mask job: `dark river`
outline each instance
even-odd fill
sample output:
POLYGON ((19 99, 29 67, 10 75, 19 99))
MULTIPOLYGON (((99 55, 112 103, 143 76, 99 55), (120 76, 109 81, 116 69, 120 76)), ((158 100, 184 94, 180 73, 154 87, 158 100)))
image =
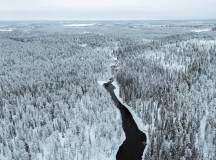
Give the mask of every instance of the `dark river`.
POLYGON ((122 124, 123 129, 126 136, 126 138, 122 145, 120 146, 118 151, 116 157, 117 160, 142 160, 142 156, 147 143, 147 139, 146 134, 141 131, 140 131, 129 110, 119 101, 114 92, 115 87, 112 83, 111 80, 110 82, 104 83, 104 86, 111 96, 112 99, 116 106, 120 111, 121 112, 122 124))

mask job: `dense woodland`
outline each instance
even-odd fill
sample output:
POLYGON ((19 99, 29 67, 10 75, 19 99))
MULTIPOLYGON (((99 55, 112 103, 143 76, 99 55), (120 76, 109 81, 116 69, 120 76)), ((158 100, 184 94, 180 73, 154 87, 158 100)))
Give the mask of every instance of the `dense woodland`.
POLYGON ((58 160, 105 159, 114 159, 119 146, 123 139, 119 115, 106 91, 98 85, 97 80, 110 78, 107 68, 112 50, 114 45, 107 42, 105 38, 99 35, 75 35, 53 34, 38 33, 30 34, 18 33, 14 32, 9 34, 2 34, 0 40, 0 52, 1 56, 0 63, 0 160, 58 160))
POLYGON ((160 44, 160 40, 151 42, 151 48, 148 44, 141 48, 136 46, 128 48, 123 46, 116 53, 119 58, 121 66, 117 76, 117 80, 121 86, 121 95, 129 105, 133 107, 142 119, 145 125, 148 125, 148 132, 150 139, 150 143, 145 156, 144 160, 152 159, 169 160, 167 159, 186 160, 197 159, 201 160, 205 159, 212 160, 216 158, 216 107, 216 92, 215 88, 216 80, 216 74, 215 70, 216 64, 216 41, 212 39, 196 38, 192 37, 184 41, 179 40, 179 38, 173 39, 174 43, 168 43, 165 38, 160 44))
POLYGON ((11 32, 0 32, 0 160, 114 160, 119 147, 125 138, 122 128, 120 114, 105 89, 98 84, 98 80, 108 80, 112 75, 110 67, 116 57, 115 62, 119 69, 116 74, 116 78, 119 84, 121 97, 135 112, 142 120, 148 135, 148 144, 143 160, 214 160, 216 156, 216 69, 216 41, 215 24, 210 31, 198 33, 191 31, 201 26, 171 24, 167 25, 135 25, 133 21, 130 23, 106 26, 100 25, 87 29, 67 30, 53 32, 53 27, 49 32, 40 28, 40 32, 34 29, 39 26, 32 25, 34 30, 28 32, 20 30, 15 30, 11 32))

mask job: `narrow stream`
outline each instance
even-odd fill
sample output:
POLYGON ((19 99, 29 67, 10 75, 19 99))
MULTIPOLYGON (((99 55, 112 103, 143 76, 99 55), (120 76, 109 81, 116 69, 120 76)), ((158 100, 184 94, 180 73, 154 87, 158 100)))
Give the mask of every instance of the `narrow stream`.
POLYGON ((104 83, 104 86, 109 93, 117 108, 120 110, 121 114, 122 121, 122 125, 126 138, 122 145, 120 146, 118 151, 116 157, 117 160, 142 160, 143 153, 145 148, 147 144, 147 138, 146 134, 139 130, 139 129, 132 115, 128 109, 119 101, 114 92, 115 87, 112 83, 112 81, 108 81, 110 82, 104 83))

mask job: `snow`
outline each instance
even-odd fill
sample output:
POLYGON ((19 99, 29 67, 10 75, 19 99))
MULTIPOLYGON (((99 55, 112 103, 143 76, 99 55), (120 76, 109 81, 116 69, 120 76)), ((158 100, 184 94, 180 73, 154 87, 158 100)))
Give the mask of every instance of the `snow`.
POLYGON ((166 56, 165 52, 151 51, 149 51, 143 54, 138 55, 136 58, 144 58, 148 60, 154 60, 158 62, 158 64, 159 64, 165 68, 163 69, 177 70, 175 71, 185 70, 185 66, 181 64, 177 61, 178 60, 176 57, 176 60, 169 61, 166 58, 167 54, 166 56))
POLYGON ((88 34, 92 32, 85 31, 81 33, 84 34, 88 34))
MULTIPOLYGON (((120 88, 118 83, 115 79, 112 83, 114 86, 115 87, 114 92, 116 96, 120 103, 121 103, 129 110, 132 115, 135 122, 136 122, 137 126, 138 127, 140 131, 142 131, 146 134, 147 138, 147 144, 143 154, 143 157, 141 158, 144 158, 148 148, 149 140, 148 130, 150 126, 148 125, 144 125, 142 119, 138 117, 134 111, 132 110, 130 106, 129 106, 125 103, 124 102, 120 96, 120 88)), ((110 69, 111 71, 111 67, 114 66, 118 67, 118 58, 112 55, 111 58, 110 69)), ((98 81, 99 84, 103 84, 107 82, 105 81, 98 81)), ((117 44, 116 45, 116 49, 118 49, 117 44)), ((113 76, 114 78, 114 75, 113 76)))
POLYGON ((125 103, 123 101, 119 94, 120 92, 118 91, 120 91, 118 83, 115 79, 112 84, 116 87, 115 88, 114 92, 116 96, 120 103, 121 103, 129 110, 133 117, 133 118, 137 125, 140 131, 142 131, 146 134, 147 138, 147 145, 145 149, 143 155, 143 159, 144 157, 148 147, 149 141, 148 131, 149 125, 145 125, 144 127, 144 125, 141 118, 139 118, 136 114, 131 108, 130 106, 129 106, 125 103))
POLYGON ((132 107, 130 107, 125 103, 123 101, 121 97, 120 99, 119 90, 119 86, 116 80, 112 83, 115 87, 115 88, 114 92, 118 100, 129 110, 133 117, 139 129, 139 130, 147 132, 148 131, 144 129, 146 129, 144 126, 142 121, 135 113, 131 108, 132 107))
POLYGON ((0 154, 0 160, 7 160, 7 158, 0 154))
MULTIPOLYGON (((132 114, 133 118, 137 125, 140 131, 142 131, 146 134, 147 138, 147 145, 144 151, 143 156, 144 156, 147 150, 149 142, 148 130, 150 126, 149 125, 145 125, 145 127, 142 121, 131 108, 130 106, 129 106, 125 103, 123 101, 119 94, 121 92, 119 92, 120 90, 118 82, 115 79, 112 83, 114 86, 115 87, 114 92, 116 96, 120 103, 124 105, 130 112, 132 114)), ((105 83, 107 83, 107 81, 102 80, 98 80, 98 84, 102 86, 105 83)))
POLYGON ((59 133, 59 137, 60 143, 63 147, 65 143, 65 138, 63 138, 63 134, 61 133, 59 133))
POLYGON ((208 111, 203 117, 200 123, 200 127, 201 139, 204 140, 205 140, 205 130, 206 124, 208 113, 208 111))
POLYGON ((81 47, 87 47, 89 45, 87 44, 80 44, 81 47))
POLYGON ((163 63, 160 64, 166 69, 171 69, 179 71, 181 70, 185 70, 185 66, 182 65, 177 63, 178 62, 173 62, 173 64, 163 63))
POLYGON ((142 41, 142 42, 147 43, 148 42, 152 42, 152 39, 147 39, 143 38, 142 41))
POLYGON ((203 143, 204 158, 205 157, 207 157, 208 149, 208 145, 206 141, 205 142, 206 127, 207 122, 207 118, 209 114, 208 110, 206 110, 206 112, 202 119, 200 123, 200 137, 201 143, 203 143))
POLYGON ((102 86, 103 86, 104 83, 108 83, 106 82, 108 81, 98 80, 98 84, 102 86))
POLYGON ((8 29, 0 29, 0 32, 12 32, 14 30, 10 28, 8 29))
POLYGON ((194 32, 199 33, 203 32, 207 32, 211 31, 211 28, 202 28, 204 29, 199 29, 191 30, 194 32))
POLYGON ((114 61, 117 61, 118 60, 117 57, 112 57, 113 62, 114 61))
POLYGON ((116 64, 114 63, 110 63, 110 67, 116 67, 116 64))
POLYGON ((76 24, 66 24, 63 26, 68 27, 85 27, 97 25, 95 23, 91 23, 87 24, 86 22, 86 24, 82 23, 78 23, 76 24))
MULTIPOLYGON (((120 138, 120 144, 119 142, 118 146, 121 146, 124 141, 126 138, 125 134, 124 133, 122 129, 122 131, 123 133, 121 137, 120 138)), ((107 81, 103 80, 99 80, 97 81, 100 87, 101 85, 101 87, 105 84, 103 83, 107 83, 107 81)), ((117 158, 115 157, 118 151, 118 150, 114 153, 113 153, 109 160, 113 160, 117 158)), ((117 120, 121 120, 121 114, 119 110, 118 109, 118 113, 116 118, 117 120)), ((108 158, 104 157, 95 157, 95 159, 101 159, 105 160, 108 158)), ((93 134, 95 133, 90 133, 90 135, 92 139, 93 142, 94 139, 94 135, 93 134)), ((115 139, 112 141, 117 141, 115 139)), ((120 125, 119 127, 121 127, 120 125)))
POLYGON ((162 122, 162 121, 160 113, 161 112, 161 108, 159 108, 157 112, 158 121, 161 122, 162 122))

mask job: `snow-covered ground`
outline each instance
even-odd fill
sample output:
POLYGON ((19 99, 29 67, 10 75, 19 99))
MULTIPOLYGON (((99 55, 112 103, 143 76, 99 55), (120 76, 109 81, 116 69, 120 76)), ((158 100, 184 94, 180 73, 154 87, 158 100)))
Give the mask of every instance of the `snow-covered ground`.
POLYGON ((204 157, 205 157, 209 156, 207 155, 208 151, 208 145, 206 141, 205 140, 206 130, 207 120, 209 113, 207 109, 206 112, 203 117, 201 121, 200 122, 200 139, 202 142, 200 143, 203 143, 204 157))
POLYGON ((4 28, 0 28, 0 32, 12 32, 14 30, 10 28, 6 29, 4 28))
POLYGON ((198 33, 204 32, 208 32, 211 31, 211 28, 203 28, 201 29, 195 29, 191 31, 198 33))
POLYGON ((0 154, 0 160, 7 160, 7 158, 0 154))
POLYGON ((85 31, 80 34, 90 34, 92 32, 86 31, 85 31))
POLYGON ((65 27, 85 27, 97 25, 94 23, 84 23, 86 24, 82 23, 76 23, 78 24, 73 23, 75 24, 64 24, 65 27))
POLYGON ((81 47, 87 47, 89 45, 87 44, 83 43, 85 44, 80 44, 81 47))

